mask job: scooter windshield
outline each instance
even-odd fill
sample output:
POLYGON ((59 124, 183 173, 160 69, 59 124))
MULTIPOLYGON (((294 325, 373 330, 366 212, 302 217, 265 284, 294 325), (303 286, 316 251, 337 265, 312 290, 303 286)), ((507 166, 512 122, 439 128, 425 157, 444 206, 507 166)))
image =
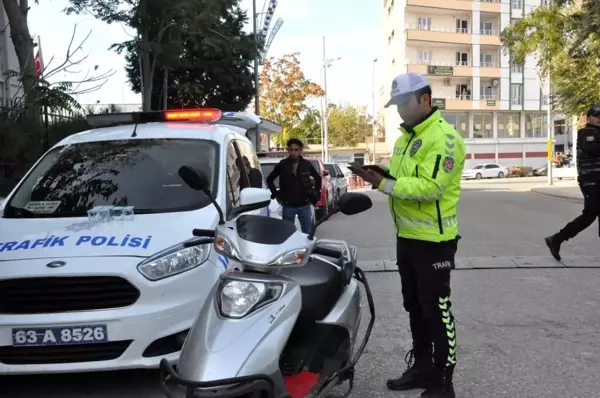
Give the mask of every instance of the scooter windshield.
POLYGON ((283 243, 293 235, 297 231, 295 225, 291 222, 269 217, 254 215, 241 215, 236 221, 236 225, 238 236, 243 240, 254 243, 269 245, 279 245, 283 243))

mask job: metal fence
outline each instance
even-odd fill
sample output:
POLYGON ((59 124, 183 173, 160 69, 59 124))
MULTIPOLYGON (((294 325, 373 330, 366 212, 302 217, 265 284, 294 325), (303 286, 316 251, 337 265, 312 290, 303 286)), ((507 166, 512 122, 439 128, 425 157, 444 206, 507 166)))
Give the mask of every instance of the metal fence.
POLYGON ((87 124, 82 113, 75 111, 56 111, 45 108, 29 112, 19 108, 0 108, 0 197, 6 196, 36 160, 51 147, 63 138, 87 128, 87 124))

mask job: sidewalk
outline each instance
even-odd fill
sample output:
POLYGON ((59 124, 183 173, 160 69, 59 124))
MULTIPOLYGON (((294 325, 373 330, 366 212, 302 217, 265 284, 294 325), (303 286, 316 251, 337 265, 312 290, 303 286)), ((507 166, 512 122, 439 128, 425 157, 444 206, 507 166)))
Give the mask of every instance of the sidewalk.
POLYGON ((554 186, 549 186, 535 187, 531 188, 531 192, 544 196, 549 197, 568 200, 583 203, 583 196, 578 185, 576 181, 555 182, 554 186))

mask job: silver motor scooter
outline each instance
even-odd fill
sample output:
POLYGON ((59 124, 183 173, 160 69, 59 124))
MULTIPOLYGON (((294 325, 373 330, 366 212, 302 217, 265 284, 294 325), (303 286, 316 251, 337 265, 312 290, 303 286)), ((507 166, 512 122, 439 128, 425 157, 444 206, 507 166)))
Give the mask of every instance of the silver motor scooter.
MULTIPOLYGON (((309 236, 296 230, 294 223, 269 217, 243 214, 227 224, 222 217, 216 230, 194 230, 194 235, 201 238, 188 245, 214 243, 214 249, 220 254, 239 264, 238 269, 226 272, 216 284, 186 339, 176 369, 164 359, 161 363, 161 385, 167 397, 246 398, 282 398, 327 397, 334 387, 348 381, 348 388, 343 397, 348 396, 353 388, 355 366, 369 339, 375 319, 374 303, 364 272, 356 266, 357 258, 356 248, 343 241, 314 239, 316 224, 309 236), (370 320, 361 344, 358 337, 362 306, 359 282, 363 284, 370 312, 370 320)), ((270 191, 254 188, 245 188, 240 195, 241 206, 237 214, 270 205, 270 191)), ((362 212, 372 207, 370 197, 359 193, 348 193, 339 200, 342 214, 350 215, 362 212)), ((191 187, 211 197, 207 175, 185 166, 179 170, 180 177, 191 187)), ((221 214, 218 204, 213 202, 221 214)))

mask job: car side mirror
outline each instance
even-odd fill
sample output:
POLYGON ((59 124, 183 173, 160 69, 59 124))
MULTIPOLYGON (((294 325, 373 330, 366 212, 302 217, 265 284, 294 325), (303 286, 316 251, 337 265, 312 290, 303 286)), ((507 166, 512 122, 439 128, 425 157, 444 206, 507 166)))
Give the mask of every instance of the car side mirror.
POLYGON ((240 206, 233 210, 234 215, 256 210, 269 206, 271 202, 271 192, 268 190, 260 188, 248 187, 241 190, 240 195, 240 206))
POLYGON ((189 166, 182 166, 178 171, 180 178, 189 186, 193 189, 199 191, 203 191, 210 187, 210 182, 208 177, 205 172, 201 170, 197 170, 189 166))

